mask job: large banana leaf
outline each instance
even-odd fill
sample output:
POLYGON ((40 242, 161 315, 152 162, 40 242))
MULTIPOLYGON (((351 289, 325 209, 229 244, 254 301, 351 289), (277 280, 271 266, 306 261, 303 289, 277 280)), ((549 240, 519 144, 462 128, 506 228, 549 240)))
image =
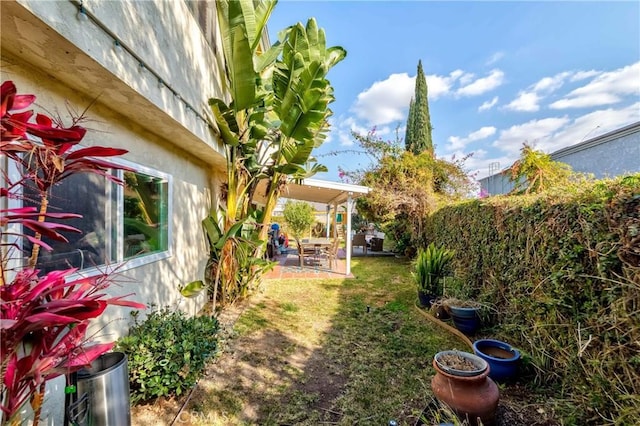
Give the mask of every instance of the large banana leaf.
POLYGON ((254 55, 259 44, 268 19, 276 2, 260 2, 256 9, 253 0, 218 0, 217 4, 218 20, 221 32, 223 49, 234 109, 237 112, 248 108, 255 103, 256 95, 256 85, 259 75, 254 66, 254 55))
POLYGON ((254 10, 255 13, 254 18, 254 25, 253 32, 255 35, 251 42, 251 48, 252 52, 256 52, 259 46, 260 40, 263 32, 266 28, 267 22, 277 3, 277 0, 267 1, 257 2, 256 6, 254 10))
POLYGON ((317 143, 317 139, 325 129, 329 103, 333 101, 332 87, 325 78, 329 68, 344 58, 346 54, 343 48, 335 47, 326 50, 324 32, 318 28, 314 19, 310 19, 305 27, 299 24, 292 28, 283 48, 282 60, 277 62, 273 75, 274 109, 282 121, 280 131, 287 137, 295 140, 298 144, 283 144, 284 155, 287 160, 299 164, 304 163, 317 143))
POLYGON ((222 141, 226 144, 232 146, 237 146, 239 143, 239 129, 234 110, 230 108, 220 99, 213 98, 208 101, 216 122, 222 141))

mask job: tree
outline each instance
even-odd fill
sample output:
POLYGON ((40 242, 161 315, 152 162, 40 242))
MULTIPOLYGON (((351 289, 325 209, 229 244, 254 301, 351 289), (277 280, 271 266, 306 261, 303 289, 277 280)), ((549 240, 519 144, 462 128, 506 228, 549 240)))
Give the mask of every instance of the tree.
POLYGON ((514 183, 514 188, 510 193, 522 194, 526 194, 544 191, 551 187, 569 183, 571 179, 574 175, 570 166, 564 163, 552 160, 551 156, 541 151, 536 150, 526 143, 523 143, 521 150, 521 156, 503 173, 508 174, 510 181, 514 183))
POLYGON ((417 246, 421 245, 425 221, 428 215, 441 203, 462 198, 470 193, 471 182, 463 168, 465 159, 448 161, 436 158, 428 151, 415 154, 400 148, 400 141, 385 141, 376 136, 373 131, 364 136, 356 133, 352 134, 356 141, 373 162, 367 169, 351 172, 341 171, 346 178, 371 188, 370 192, 357 200, 357 211, 370 221, 380 223, 386 233, 396 241, 396 250, 412 254, 417 246))
POLYGON ((434 155, 434 149, 432 139, 432 128, 430 120, 428 101, 428 89, 426 79, 421 62, 419 60, 416 78, 415 89, 415 96, 411 99, 407 122, 405 138, 405 144, 406 150, 412 152, 416 155, 426 151, 432 156, 434 155))
POLYGON ((308 232, 310 227, 314 223, 315 218, 312 206, 305 202, 297 202, 287 201, 283 211, 284 218, 288 226, 290 233, 294 238, 298 244, 299 249, 300 247, 300 239, 308 232))

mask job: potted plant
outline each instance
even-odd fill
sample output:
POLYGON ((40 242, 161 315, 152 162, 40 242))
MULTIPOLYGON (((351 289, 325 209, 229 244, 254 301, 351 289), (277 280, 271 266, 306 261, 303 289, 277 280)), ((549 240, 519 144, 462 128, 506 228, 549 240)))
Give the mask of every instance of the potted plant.
POLYGON ((431 387, 435 397, 443 404, 450 408, 458 417, 472 425, 481 424, 490 424, 494 421, 499 400, 499 391, 497 386, 489 376, 489 367, 486 361, 473 354, 455 350, 438 352, 434 357, 433 364, 436 373, 431 382, 431 387))
POLYGON ((447 310, 453 321, 456 328, 467 335, 474 335, 481 325, 481 318, 480 313, 482 305, 478 302, 467 300, 463 300, 455 298, 447 298, 441 302, 447 307, 447 310))
POLYGON ((412 274, 416 283, 420 305, 427 308, 431 307, 433 300, 442 295, 442 287, 440 283, 441 279, 445 276, 448 266, 454 255, 454 251, 446 249, 442 246, 436 247, 433 242, 424 249, 419 249, 414 265, 414 270, 412 274))
POLYGON ((520 359, 520 352, 507 343, 493 339, 481 339, 473 342, 474 353, 486 361, 490 367, 490 371, 489 376, 496 381, 505 381, 511 379, 517 372, 520 359))

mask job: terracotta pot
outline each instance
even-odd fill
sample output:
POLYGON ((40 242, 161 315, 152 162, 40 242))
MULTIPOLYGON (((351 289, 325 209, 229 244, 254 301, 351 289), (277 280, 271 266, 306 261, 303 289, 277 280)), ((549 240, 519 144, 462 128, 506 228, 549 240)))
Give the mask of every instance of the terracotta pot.
MULTIPOLYGON (((433 393, 440 403, 445 404, 460 418, 468 421, 470 425, 479 425, 478 418, 484 426, 494 424, 499 398, 498 387, 492 379, 488 377, 489 367, 473 375, 461 376, 443 371, 436 361, 437 354, 432 363, 437 372, 431 383, 433 393)), ((477 357, 483 364, 485 361, 475 355, 465 353, 465 356, 477 357)))

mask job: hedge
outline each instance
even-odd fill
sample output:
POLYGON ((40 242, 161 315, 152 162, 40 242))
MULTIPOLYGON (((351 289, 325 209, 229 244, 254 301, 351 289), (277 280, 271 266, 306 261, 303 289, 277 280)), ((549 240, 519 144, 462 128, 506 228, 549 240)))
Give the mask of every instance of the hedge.
POLYGON ((530 196, 503 196, 467 201, 443 207, 431 215, 425 233, 425 239, 455 250, 454 268, 457 280, 463 282, 472 297, 493 307, 494 337, 509 342, 527 354, 532 366, 534 383, 553 391, 556 397, 566 401, 563 416, 567 422, 602 424, 640 424, 640 173, 615 180, 598 181, 578 190, 530 196))

